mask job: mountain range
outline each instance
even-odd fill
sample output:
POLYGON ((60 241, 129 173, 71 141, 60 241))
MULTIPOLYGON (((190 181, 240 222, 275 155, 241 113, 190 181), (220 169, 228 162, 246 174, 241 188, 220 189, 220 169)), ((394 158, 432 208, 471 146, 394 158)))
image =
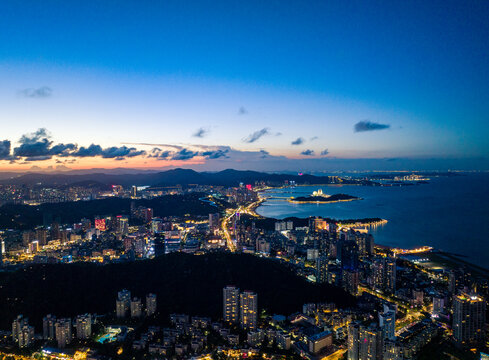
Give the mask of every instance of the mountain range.
MULTIPOLYGON (((116 174, 110 174, 99 172, 85 174, 45 173, 8 174, 4 174, 0 180, 0 184, 27 185, 41 184, 45 186, 84 185, 88 182, 96 182, 102 185, 116 185, 129 186, 133 185, 157 187, 161 186, 190 185, 237 186, 241 183, 248 184, 253 184, 258 181, 263 181, 269 184, 276 185, 283 184, 286 180, 294 181, 298 184, 328 184, 337 182, 339 178, 330 176, 275 174, 252 171, 241 171, 229 169, 218 172, 199 172, 189 169, 179 168, 160 172, 151 172, 116 174)), ((371 181, 347 179, 342 178, 341 183, 372 185, 371 181)))

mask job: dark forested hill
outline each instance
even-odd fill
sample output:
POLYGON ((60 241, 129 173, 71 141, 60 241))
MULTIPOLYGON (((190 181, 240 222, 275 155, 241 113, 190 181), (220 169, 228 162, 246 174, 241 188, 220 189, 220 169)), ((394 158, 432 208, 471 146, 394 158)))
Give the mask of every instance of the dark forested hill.
POLYGON ((49 218, 48 224, 55 220, 63 224, 77 222, 84 218, 92 219, 96 216, 121 215, 129 215, 130 211, 130 204, 133 200, 136 206, 143 206, 153 208, 154 212, 154 216, 160 217, 173 216, 182 216, 188 214, 192 216, 199 215, 206 216, 210 213, 218 212, 223 208, 220 206, 215 206, 207 202, 199 200, 204 194, 193 193, 184 195, 169 195, 147 200, 135 200, 119 198, 111 198, 100 200, 54 203, 48 203, 35 206, 24 205, 6 204, 0 207, 0 228, 19 229, 29 229, 42 224, 49 218))
POLYGON ((40 326, 42 317, 49 313, 59 316, 72 316, 88 312, 104 314, 115 310, 115 302, 117 291, 126 288, 132 292, 133 296, 144 297, 146 293, 155 292, 158 297, 158 309, 161 319, 166 319, 171 312, 205 315, 217 318, 222 315, 222 288, 228 285, 234 285, 243 290, 251 290, 257 292, 259 309, 265 309, 270 313, 280 313, 286 315, 301 310, 303 302, 336 302, 341 308, 354 304, 354 299, 341 289, 326 284, 320 285, 310 283, 296 275, 286 267, 275 260, 265 259, 250 255, 238 255, 227 253, 220 253, 197 256, 180 253, 174 253, 156 259, 122 264, 97 265, 84 263, 75 264, 39 265, 9 273, 0 273, 0 329, 8 329, 14 316, 21 313, 29 317, 36 327, 40 326))

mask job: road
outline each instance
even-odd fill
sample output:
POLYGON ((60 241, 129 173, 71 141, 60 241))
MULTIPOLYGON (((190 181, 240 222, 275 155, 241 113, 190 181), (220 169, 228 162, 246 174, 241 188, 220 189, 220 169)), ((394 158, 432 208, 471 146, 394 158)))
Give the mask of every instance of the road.
POLYGON ((229 230, 229 223, 231 220, 237 213, 250 215, 252 216, 259 217, 252 209, 258 205, 262 200, 249 204, 245 207, 241 206, 235 209, 229 210, 230 214, 226 216, 223 220, 221 224, 221 229, 224 237, 226 241, 226 245, 231 252, 235 252, 237 249, 235 241, 231 237, 229 230))

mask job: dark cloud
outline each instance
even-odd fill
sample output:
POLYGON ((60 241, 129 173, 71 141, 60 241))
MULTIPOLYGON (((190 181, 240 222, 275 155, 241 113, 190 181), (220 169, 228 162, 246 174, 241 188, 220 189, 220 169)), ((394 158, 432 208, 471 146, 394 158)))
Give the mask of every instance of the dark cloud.
POLYGON ((172 154, 170 156, 169 160, 188 160, 193 158, 199 155, 199 153, 188 149, 183 148, 185 149, 183 149, 172 154))
POLYGON ((265 158, 269 156, 270 154, 269 152, 263 149, 260 150, 261 156, 261 158, 265 158))
POLYGON ((317 140, 318 138, 318 136, 313 136, 315 137, 311 137, 310 140, 311 141, 317 140))
POLYGON ((202 138, 206 136, 209 132, 209 130, 202 127, 201 127, 191 136, 195 137, 202 138))
MULTIPOLYGON (((99 145, 93 144, 87 147, 79 147, 75 144, 71 143, 65 144, 62 143, 54 144, 48 131, 43 128, 39 128, 36 132, 29 134, 25 134, 18 140, 19 146, 14 148, 12 159, 18 159, 22 158, 25 161, 38 161, 47 160, 55 157, 93 157, 97 156, 119 160, 136 156, 145 155, 146 151, 137 149, 133 147, 122 146, 118 147, 116 146, 103 148, 99 145)), ((0 143, 0 159, 2 159, 2 150, 5 154, 10 143, 7 139, 6 141, 0 143)))
POLYGON ((244 139, 243 140, 244 142, 249 143, 253 143, 260 139, 262 137, 270 134, 270 129, 268 128, 263 128, 263 129, 256 131, 244 139))
POLYGON ((248 110, 245 107, 241 106, 238 110, 238 115, 246 115, 248 114, 248 110))
POLYGON ((122 147, 110 147, 102 150, 102 152, 101 156, 104 158, 121 158, 133 157, 147 154, 144 150, 138 150, 135 148, 131 148, 124 146, 120 146, 122 147))
POLYGON ((291 145, 300 145, 304 143, 306 141, 302 138, 300 137, 295 140, 291 142, 291 145))
POLYGON ((31 161, 38 161, 50 159, 53 156, 68 156, 77 146, 71 143, 67 144, 57 144, 53 146, 53 142, 49 139, 52 138, 45 128, 40 128, 35 132, 30 134, 26 134, 21 137, 19 141, 19 146, 15 148, 13 152, 15 157, 23 157, 31 161))
POLYGON ((11 148, 11 142, 8 140, 2 140, 4 141, 0 141, 0 160, 11 160, 11 158, 12 158, 10 154, 11 148))
POLYGON ((217 149, 219 150, 206 151, 201 153, 201 155, 209 159, 216 159, 224 157, 228 157, 228 155, 229 149, 217 149))
POLYGON ((371 122, 367 120, 366 120, 358 122, 354 126, 354 132, 362 132, 371 131, 382 130, 390 128, 390 124, 383 124, 371 122))
POLYGON ((152 158, 156 158, 160 160, 188 160, 192 159, 196 157, 203 157, 207 159, 212 159, 227 158, 228 156, 229 148, 214 148, 203 146, 201 146, 194 150, 184 147, 178 150, 162 150, 159 148, 153 148, 148 156, 148 157, 152 158))
POLYGON ((314 155, 314 151, 309 149, 303 151, 302 150, 301 155, 309 156, 313 156, 314 155))
POLYGON ((42 86, 44 87, 36 88, 28 88, 21 91, 20 92, 21 95, 28 98, 47 98, 52 96, 52 92, 53 92, 51 88, 46 86, 42 86))
POLYGON ((328 149, 324 149, 321 153, 320 152, 321 156, 325 156, 329 154, 329 150, 328 149))
POLYGON ((87 147, 81 147, 76 151, 74 151, 64 156, 83 157, 91 157, 100 156, 104 158, 113 158, 118 160, 122 160, 120 158, 134 157, 137 156, 144 155, 147 153, 143 150, 137 150, 136 148, 132 147, 123 146, 119 147, 111 147, 103 149, 100 145, 92 144, 87 147))

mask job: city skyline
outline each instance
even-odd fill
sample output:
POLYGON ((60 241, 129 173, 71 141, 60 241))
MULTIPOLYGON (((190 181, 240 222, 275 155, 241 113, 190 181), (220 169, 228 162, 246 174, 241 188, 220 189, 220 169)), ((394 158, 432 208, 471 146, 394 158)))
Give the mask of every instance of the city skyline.
POLYGON ((489 131, 487 119, 489 83, 487 41, 489 28, 484 20, 489 13, 487 4, 480 2, 465 4, 435 2, 385 5, 359 4, 353 5, 313 2, 306 6, 296 3, 221 2, 182 4, 175 2, 152 4, 125 2, 116 7, 104 3, 93 7, 80 3, 29 2, 29 7, 8 1, 1 4, 0 41, 0 116, 4 120, 0 148, 0 170, 5 171, 50 170, 105 168, 165 169, 179 167, 210 171, 232 168, 267 171, 408 170, 489 170, 487 135, 489 131))

